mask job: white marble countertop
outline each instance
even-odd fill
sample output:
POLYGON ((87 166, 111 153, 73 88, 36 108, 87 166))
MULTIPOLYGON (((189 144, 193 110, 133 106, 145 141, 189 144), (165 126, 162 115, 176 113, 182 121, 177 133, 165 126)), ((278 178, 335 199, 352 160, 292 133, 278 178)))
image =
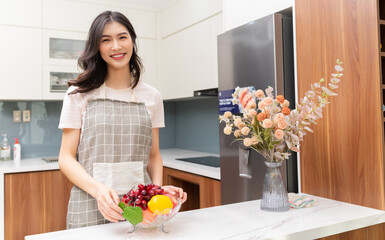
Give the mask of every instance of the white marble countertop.
MULTIPOLYGON (((163 159, 163 163, 165 167, 172 168, 208 177, 220 180, 220 168, 211 167, 192 163, 175 160, 177 158, 193 157, 210 156, 219 156, 219 155, 194 151, 179 149, 161 149, 160 151, 163 159)), ((18 165, 15 164, 14 161, 10 161, 0 162, 0 191, 1 195, 0 200, 0 240, 4 240, 4 174, 14 173, 29 172, 40 171, 55 170, 59 170, 58 162, 51 162, 49 163, 38 158, 33 158, 29 159, 22 159, 18 165)))
POLYGON ((219 154, 207 153, 188 150, 180 149, 162 149, 160 150, 163 161, 163 166, 187 172, 207 177, 215 179, 220 180, 220 167, 214 167, 176 160, 174 159, 179 158, 197 157, 208 156, 215 156, 219 157, 219 154))
POLYGON ((87 239, 102 240, 140 239, 222 239, 269 239, 302 240, 319 238, 336 234, 385 222, 385 212, 378 210, 317 197, 318 202, 315 206, 308 208, 291 210, 283 213, 276 213, 264 212, 260 210, 260 200, 251 201, 183 212, 176 215, 165 227, 171 232, 166 234, 157 229, 139 229, 132 233, 126 233, 129 226, 128 222, 121 222, 42 234, 27 236, 24 240, 58 240, 87 239))
MULTIPOLYGON (((163 161, 163 165, 167 167, 208 177, 220 180, 220 168, 213 167, 187 162, 176 160, 174 159, 181 158, 195 157, 210 156, 219 156, 218 154, 208 153, 188 150, 180 149, 162 149, 160 150, 163 161)), ((58 170, 59 168, 58 163, 56 162, 47 163, 39 158, 32 158, 30 159, 25 159, 21 160, 19 165, 17 165, 12 161, 0 162, 0 174, 3 173, 34 172, 32 171, 58 170)))
POLYGON ((51 162, 49 163, 45 161, 40 158, 31 158, 29 159, 21 159, 20 164, 16 164, 14 161, 8 161, 0 162, 0 173, 4 174, 9 173, 33 172, 36 171, 57 170, 59 169, 58 162, 51 162))

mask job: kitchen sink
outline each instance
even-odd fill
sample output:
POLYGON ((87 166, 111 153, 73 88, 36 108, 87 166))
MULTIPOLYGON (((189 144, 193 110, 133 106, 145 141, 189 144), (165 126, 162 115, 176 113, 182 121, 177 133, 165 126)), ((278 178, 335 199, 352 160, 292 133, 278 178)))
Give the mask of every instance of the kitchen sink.
POLYGON ((47 162, 57 162, 58 161, 58 157, 45 157, 41 158, 41 159, 47 162))

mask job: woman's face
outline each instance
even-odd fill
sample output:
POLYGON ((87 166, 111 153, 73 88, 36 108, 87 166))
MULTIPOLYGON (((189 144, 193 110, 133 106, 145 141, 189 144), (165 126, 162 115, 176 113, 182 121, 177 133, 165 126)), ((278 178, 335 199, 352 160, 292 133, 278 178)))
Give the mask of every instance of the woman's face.
POLYGON ((109 67, 117 70, 127 68, 132 55, 133 47, 133 43, 130 35, 128 31, 125 26, 117 22, 113 21, 105 25, 102 36, 99 50, 102 57, 109 67))

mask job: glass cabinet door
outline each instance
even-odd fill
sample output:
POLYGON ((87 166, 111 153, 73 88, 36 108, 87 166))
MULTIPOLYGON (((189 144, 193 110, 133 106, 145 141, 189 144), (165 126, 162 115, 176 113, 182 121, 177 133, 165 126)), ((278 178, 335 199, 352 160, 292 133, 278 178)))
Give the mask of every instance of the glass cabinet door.
POLYGON ((50 92, 53 93, 65 93, 68 88, 68 86, 67 82, 70 80, 75 79, 78 75, 80 73, 64 72, 50 72, 50 92))
POLYGON ((76 40, 70 39, 56 38, 50 37, 49 42, 49 56, 50 58, 61 59, 78 59, 84 49, 85 45, 85 41, 83 40, 76 40))
POLYGON ((68 88, 68 81, 77 78, 80 73, 76 66, 48 65, 43 65, 43 98, 49 100, 62 100, 68 88))
POLYGON ((43 64, 52 65, 60 65, 77 66, 77 61, 81 54, 84 50, 86 41, 87 33, 61 31, 47 30, 43 30, 43 64))

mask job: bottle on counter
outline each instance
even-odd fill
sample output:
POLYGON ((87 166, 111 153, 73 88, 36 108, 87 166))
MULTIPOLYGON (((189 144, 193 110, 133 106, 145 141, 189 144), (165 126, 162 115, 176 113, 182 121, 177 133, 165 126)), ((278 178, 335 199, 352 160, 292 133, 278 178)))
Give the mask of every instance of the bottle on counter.
POLYGON ((0 151, 0 160, 2 161, 6 161, 11 160, 10 155, 11 155, 11 151, 10 147, 8 143, 7 135, 6 134, 2 134, 3 138, 3 140, 0 151))
POLYGON ((13 146, 13 159, 15 163, 20 163, 21 157, 21 145, 19 143, 18 138, 15 138, 15 144, 13 146))

